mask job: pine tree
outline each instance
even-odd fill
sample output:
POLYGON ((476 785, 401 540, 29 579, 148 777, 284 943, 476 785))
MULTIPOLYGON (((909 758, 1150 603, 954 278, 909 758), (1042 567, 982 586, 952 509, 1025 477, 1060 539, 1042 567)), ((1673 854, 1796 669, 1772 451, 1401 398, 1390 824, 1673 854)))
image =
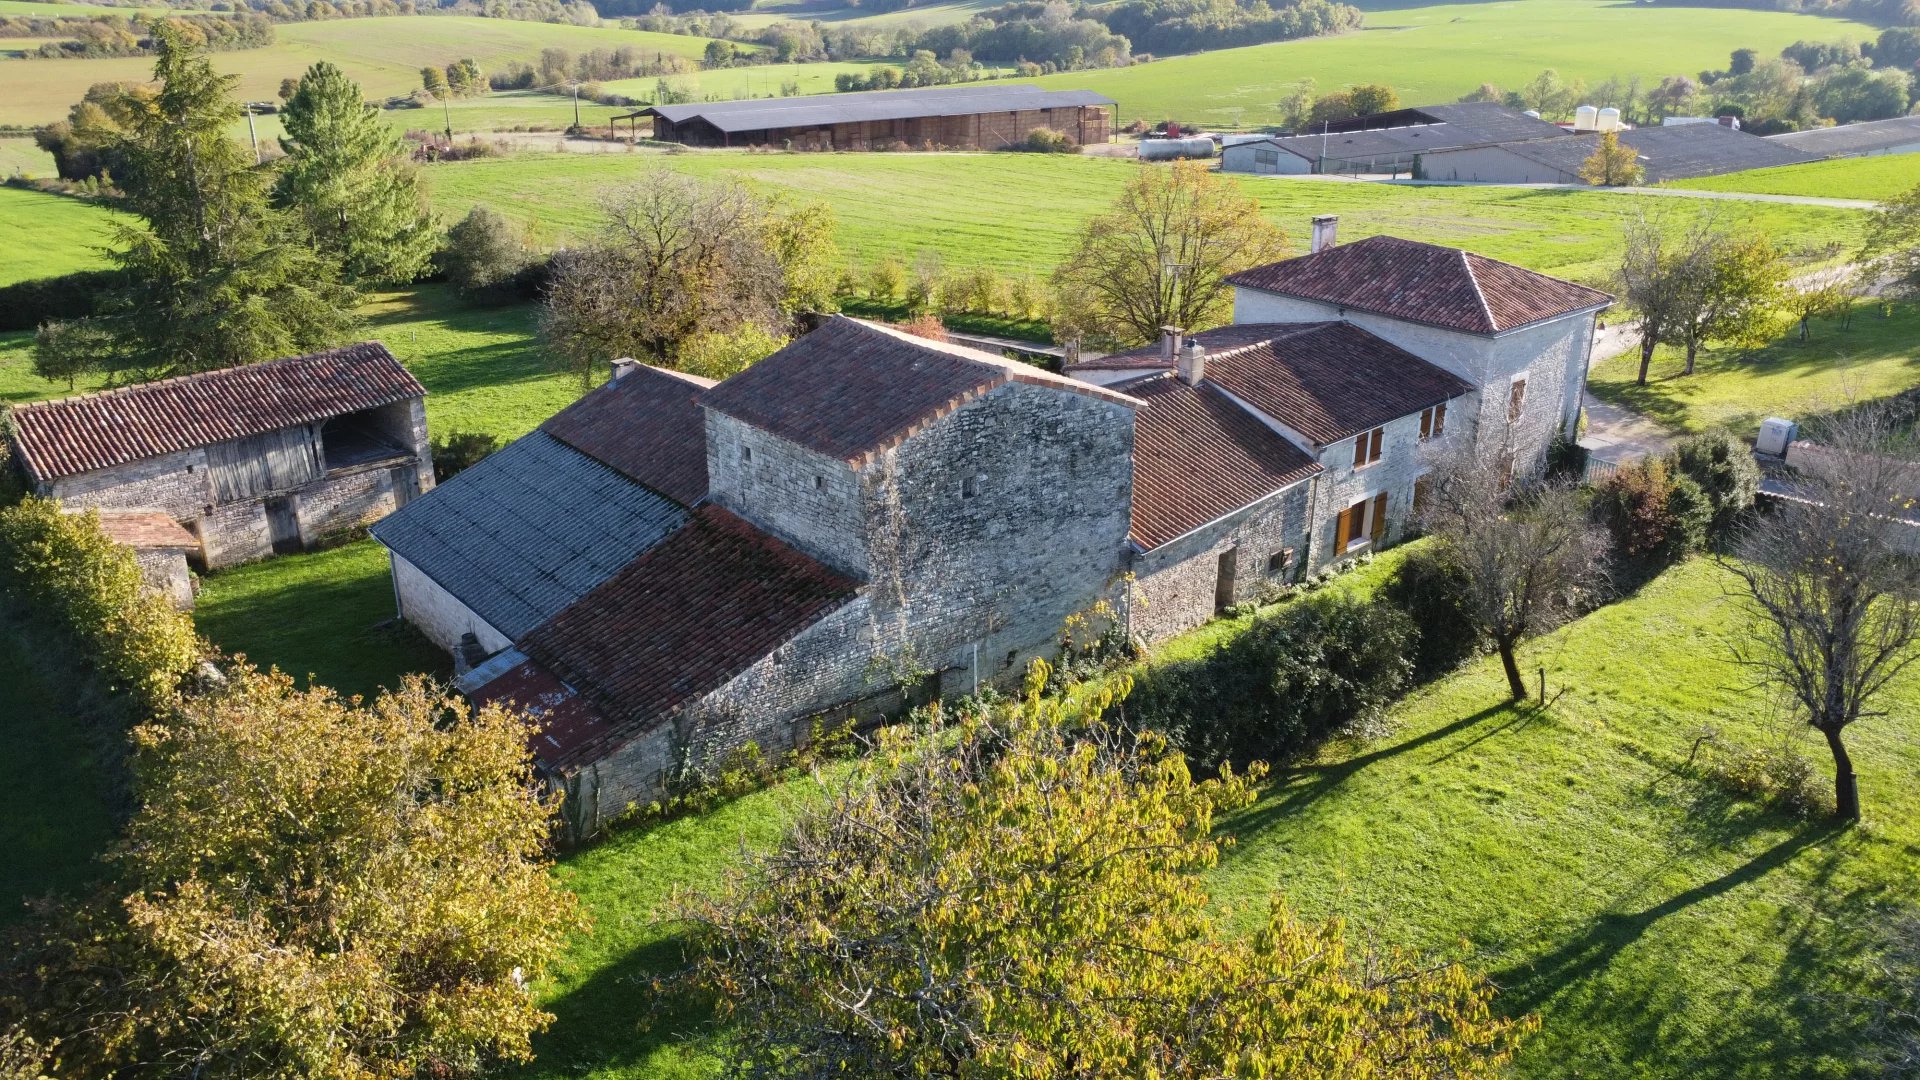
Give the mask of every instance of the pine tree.
POLYGON ((360 87, 335 66, 323 61, 310 66, 281 112, 287 134, 280 142, 287 155, 274 191, 275 203, 302 218, 320 251, 339 262, 346 280, 355 283, 402 284, 416 279, 427 269, 437 241, 433 222, 417 183, 417 175, 397 136, 381 122, 375 109, 365 102, 360 87))
POLYGON ((234 77, 217 74, 201 52, 165 23, 155 26, 157 95, 129 99, 126 132, 117 139, 125 208, 141 220, 141 226, 119 226, 111 258, 128 277, 129 286, 107 301, 102 324, 125 353, 129 367, 151 374, 202 371, 314 350, 340 342, 354 326, 355 291, 340 284, 337 264, 314 248, 297 218, 272 208, 267 199, 268 175, 255 167, 247 151, 225 133, 240 112, 230 96, 234 77))

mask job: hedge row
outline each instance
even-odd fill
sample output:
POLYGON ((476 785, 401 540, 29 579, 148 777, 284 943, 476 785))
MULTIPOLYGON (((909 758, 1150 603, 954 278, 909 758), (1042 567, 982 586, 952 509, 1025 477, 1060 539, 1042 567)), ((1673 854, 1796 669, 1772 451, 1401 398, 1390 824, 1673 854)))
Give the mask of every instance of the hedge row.
POLYGON ((64 514, 56 501, 30 497, 0 512, 0 586, 15 605, 70 638, 100 674, 108 689, 133 697, 149 716, 164 711, 201 651, 191 619, 162 595, 143 587, 141 571, 131 550, 112 543, 103 533, 96 513, 64 514))
POLYGON ((94 314, 98 300, 103 294, 123 286, 123 275, 114 269, 77 272, 55 277, 34 279, 0 287, 0 331, 32 331, 49 322, 81 318, 94 314))

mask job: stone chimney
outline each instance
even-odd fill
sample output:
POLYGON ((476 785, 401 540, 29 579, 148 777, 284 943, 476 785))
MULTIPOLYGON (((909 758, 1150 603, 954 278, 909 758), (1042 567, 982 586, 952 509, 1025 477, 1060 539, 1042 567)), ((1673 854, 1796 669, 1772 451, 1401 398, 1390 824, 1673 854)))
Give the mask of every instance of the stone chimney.
POLYGON ((1311 252, 1316 253, 1335 247, 1338 219, 1337 215, 1317 215, 1312 220, 1312 229, 1311 252))
POLYGON ((1177 364, 1178 377, 1184 383, 1190 386, 1196 385, 1204 379, 1206 366, 1204 346, 1196 340, 1188 340, 1180 352, 1177 364))
POLYGON ((1184 333, 1183 329, 1171 326, 1162 326, 1161 359, 1170 366, 1178 362, 1184 333))
POLYGON ((629 357, 625 357, 612 360, 610 376, 612 380, 618 380, 635 371, 640 365, 638 361, 629 357))

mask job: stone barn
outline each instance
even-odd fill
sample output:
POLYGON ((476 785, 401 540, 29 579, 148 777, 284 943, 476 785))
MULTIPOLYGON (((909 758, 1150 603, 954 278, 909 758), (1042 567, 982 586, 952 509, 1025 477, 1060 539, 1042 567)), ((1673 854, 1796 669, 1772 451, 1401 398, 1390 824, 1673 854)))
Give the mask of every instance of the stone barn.
POLYGON ((781 146, 809 150, 873 150, 899 144, 994 150, 1020 144, 1037 127, 1067 135, 1080 145, 1102 144, 1111 140, 1111 99, 1086 90, 1049 91, 1027 84, 973 84, 939 88, 862 92, 651 107, 631 115, 653 118, 655 139, 698 146, 781 146))
POLYGON ((196 538, 165 513, 157 511, 97 511, 101 532, 110 540, 133 551, 146 587, 166 597, 179 609, 188 610, 194 606, 195 586, 188 564, 188 557, 199 548, 196 538))
POLYGON ((209 570, 309 548, 324 536, 376 521, 434 486, 422 386, 382 344, 360 343, 331 351, 185 376, 17 407, 13 412, 14 455, 33 491, 75 508, 158 513, 178 524, 193 538, 192 560, 209 570))

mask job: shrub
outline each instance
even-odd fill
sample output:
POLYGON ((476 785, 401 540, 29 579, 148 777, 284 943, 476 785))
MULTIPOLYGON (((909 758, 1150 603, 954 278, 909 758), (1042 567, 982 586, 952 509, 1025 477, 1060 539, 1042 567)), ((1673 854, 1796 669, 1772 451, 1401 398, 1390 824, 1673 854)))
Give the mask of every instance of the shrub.
POLYGON ((1704 546, 1713 505, 1698 484, 1686 476, 1676 475, 1666 458, 1649 458, 1621 467, 1597 488, 1594 506, 1599 520, 1607 526, 1618 549, 1630 557, 1676 558, 1704 546))
POLYGON ((78 272, 55 277, 34 279, 0 287, 0 331, 31 331, 48 322, 78 319, 93 315, 101 296, 124 286, 124 276, 116 270, 95 270, 78 272))
POLYGON ((1755 501, 1761 477, 1759 465, 1745 442, 1723 429, 1687 437, 1673 451, 1674 468, 1697 484, 1711 503, 1711 530, 1716 533, 1723 532, 1736 523, 1755 501))
POLYGON ((508 287, 536 260, 522 229, 485 206, 475 206, 466 217, 450 228, 438 257, 439 265, 449 281, 466 294, 508 287))
POLYGON ((1381 598, 1404 611, 1417 629, 1411 655, 1414 677, 1423 680, 1434 678, 1454 669, 1486 648, 1485 635, 1473 614, 1469 571, 1444 547, 1430 544, 1411 549, 1381 590, 1381 598))
POLYGON ((146 588, 133 552, 111 542, 101 530, 96 513, 65 514, 55 500, 31 497, 0 511, 0 581, 12 601, 68 636, 102 675, 108 688, 135 699, 150 714, 163 710, 201 652, 192 621, 165 597, 146 588))
POLYGON ((502 442, 498 436, 486 433, 454 431, 443 438, 437 438, 431 441, 431 454, 436 483, 443 483, 498 450, 502 442))
POLYGON ((907 272, 905 267, 896 257, 888 256, 873 265, 868 276, 868 294, 871 299, 889 301, 900 297, 907 284, 907 272))
POLYGON ((949 340, 946 329, 937 316, 929 313, 919 315, 898 326, 907 333, 933 341, 944 342, 949 340))
POLYGON ((1733 794, 1758 801, 1797 815, 1810 816, 1831 812, 1831 803, 1824 781, 1812 761, 1789 746, 1774 748, 1733 748, 1724 756, 1716 756, 1708 766, 1708 777, 1733 794))
POLYGON ((1410 659, 1416 631, 1405 613, 1391 605, 1331 594, 1318 594, 1278 609, 1202 658, 1163 666, 1147 674, 1123 707, 1134 724, 1162 731, 1191 759, 1203 767, 1244 766, 1253 761, 1283 761, 1307 753, 1326 739, 1377 719, 1405 688, 1414 664, 1410 659))
POLYGON ((1027 152, 1042 153, 1077 153, 1079 149, 1077 142, 1069 135, 1046 127, 1034 127, 1019 148, 1027 152))
POLYGON ((745 324, 729 331, 715 331, 699 334, 680 343, 676 355, 675 367, 679 370, 702 377, 720 380, 735 374, 784 347, 788 341, 787 337, 753 324, 745 324))

